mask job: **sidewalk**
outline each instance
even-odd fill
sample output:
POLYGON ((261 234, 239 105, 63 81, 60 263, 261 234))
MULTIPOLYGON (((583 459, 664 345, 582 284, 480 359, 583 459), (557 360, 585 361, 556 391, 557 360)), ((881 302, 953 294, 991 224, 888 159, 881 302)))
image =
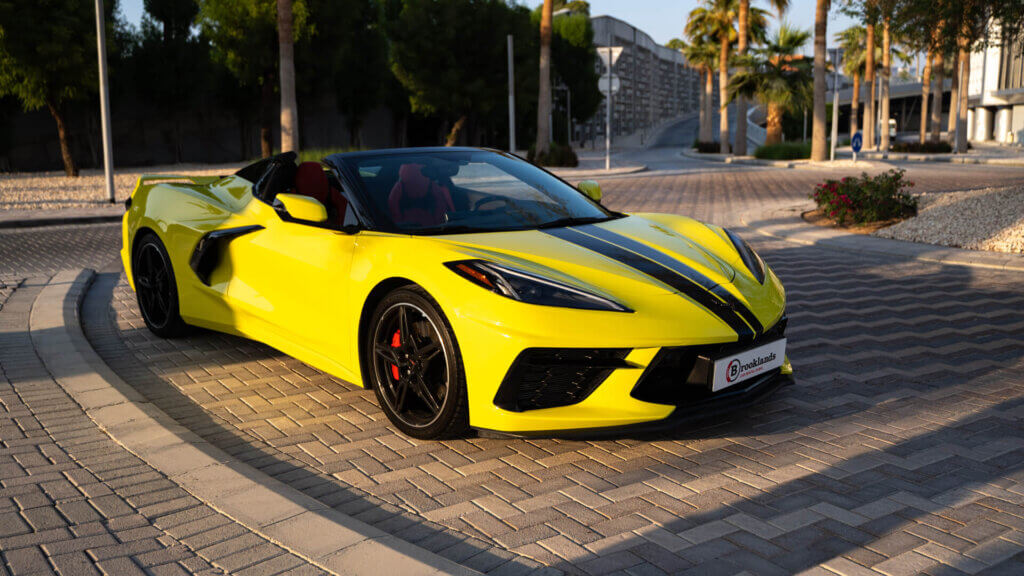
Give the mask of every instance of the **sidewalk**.
MULTIPOLYGON (((0 230, 7 229, 64 225, 112 223, 119 222, 125 211, 123 201, 134 187, 134 179, 143 173, 149 173, 144 169, 132 169, 126 172, 118 171, 118 202, 113 204, 89 198, 88 188, 95 188, 92 198, 101 195, 102 182, 92 176, 75 183, 76 189, 72 198, 58 198, 59 192, 51 192, 59 188, 56 184, 39 187, 50 191, 49 196, 35 203, 21 202, 26 208, 0 210, 0 230), (53 207, 64 202, 70 204, 65 208, 53 207)), ((611 170, 604 170, 604 151, 580 151, 580 165, 575 168, 550 168, 551 172, 573 185, 583 180, 640 173, 647 169, 646 165, 618 160, 613 154, 611 170)), ((225 170, 220 166, 186 166, 179 169, 171 167, 153 167, 153 173, 168 172, 192 172, 215 173, 225 170)), ((6 186, 9 194, 12 189, 15 195, 20 195, 17 186, 20 181, 62 180, 63 176, 50 174, 31 178, 21 175, 8 179, 6 186)))
POLYGON ((745 211, 740 217, 742 224, 763 235, 803 244, 827 247, 850 252, 887 255, 903 259, 1002 270, 1024 272, 1024 255, 1006 253, 971 250, 889 239, 868 235, 848 233, 837 229, 809 224, 800 216, 803 212, 813 209, 813 205, 808 203, 768 209, 760 208, 745 211))
POLYGON ((147 573, 326 573, 473 574, 478 573, 345 515, 235 459, 185 429, 127 385, 100 360, 81 331, 79 306, 94 274, 87 270, 61 272, 51 279, 27 279, 0 298, 0 362, 4 374, 0 384, 0 429, 4 430, 0 449, 0 568, 10 566, 14 573, 138 574, 147 573))
POLYGON ((847 146, 836 149, 836 161, 813 162, 809 159, 787 160, 768 160, 745 156, 740 157, 729 154, 717 154, 699 153, 692 149, 684 149, 681 154, 687 158, 712 162, 787 168, 871 167, 883 164, 903 162, 929 162, 963 164, 976 164, 1010 166, 1024 166, 1024 148, 978 145, 966 154, 925 154, 867 151, 860 152, 854 163, 852 149, 847 146))

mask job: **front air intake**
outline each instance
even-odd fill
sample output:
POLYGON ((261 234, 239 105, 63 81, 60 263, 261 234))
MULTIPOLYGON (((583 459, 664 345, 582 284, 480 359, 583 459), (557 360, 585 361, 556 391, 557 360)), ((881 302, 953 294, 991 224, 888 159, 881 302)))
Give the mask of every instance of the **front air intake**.
POLYGON ((494 399, 495 405, 503 409, 516 412, 573 405, 580 402, 589 396, 615 369, 628 366, 625 359, 631 349, 581 349, 533 348, 525 350, 517 357, 502 383, 494 399))

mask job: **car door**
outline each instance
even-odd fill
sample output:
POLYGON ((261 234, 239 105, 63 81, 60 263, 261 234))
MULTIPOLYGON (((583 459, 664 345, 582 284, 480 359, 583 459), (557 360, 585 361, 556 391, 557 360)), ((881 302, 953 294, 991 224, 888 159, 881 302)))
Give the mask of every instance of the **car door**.
POLYGON ((233 241, 229 247, 232 274, 227 289, 227 298, 244 310, 246 333, 310 364, 339 375, 339 368, 350 365, 344 327, 345 300, 348 296, 348 278, 357 236, 321 225, 288 219, 287 215, 258 199, 251 202, 252 218, 264 228, 233 241))

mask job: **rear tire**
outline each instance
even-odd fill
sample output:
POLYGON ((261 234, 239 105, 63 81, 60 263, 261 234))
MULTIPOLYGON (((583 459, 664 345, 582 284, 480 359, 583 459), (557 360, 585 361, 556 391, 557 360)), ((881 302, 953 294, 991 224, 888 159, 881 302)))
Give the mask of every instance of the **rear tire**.
POLYGON ((180 316, 178 293, 174 271, 168 254, 159 238, 153 232, 146 232, 135 244, 132 259, 132 272, 138 304, 147 328, 156 335, 162 338, 176 338, 187 334, 190 328, 180 316))
POLYGON ((421 288, 410 286, 397 289, 386 296, 376 307, 366 337, 364 359, 373 388, 382 409, 393 424, 406 435, 420 439, 439 439, 460 436, 468 429, 468 403, 464 371, 458 346, 452 329, 436 302, 421 288))

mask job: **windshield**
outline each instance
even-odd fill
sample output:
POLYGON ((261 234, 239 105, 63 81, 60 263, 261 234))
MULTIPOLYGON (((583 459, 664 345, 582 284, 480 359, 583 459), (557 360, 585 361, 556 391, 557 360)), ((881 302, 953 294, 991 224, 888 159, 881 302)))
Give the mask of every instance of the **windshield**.
POLYGON ((552 175, 522 160, 489 151, 431 151, 373 154, 359 154, 340 158, 359 181, 382 228, 388 231, 415 234, 442 234, 512 230, 600 221, 612 218, 613 214, 552 175))

